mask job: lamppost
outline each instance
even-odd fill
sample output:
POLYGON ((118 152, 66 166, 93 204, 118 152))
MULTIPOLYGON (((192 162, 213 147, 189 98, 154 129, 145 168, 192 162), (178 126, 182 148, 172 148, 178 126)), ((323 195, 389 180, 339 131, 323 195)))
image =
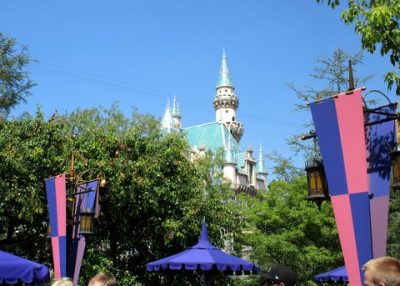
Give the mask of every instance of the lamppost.
POLYGON ((74 154, 72 152, 69 175, 62 174, 45 180, 47 193, 50 225, 50 230, 55 278, 71 277, 76 286, 77 284, 85 247, 86 246, 85 235, 93 233, 93 220, 99 216, 99 188, 104 188, 106 184, 104 173, 97 169, 89 169, 77 174, 75 171, 75 161, 74 154), (96 173, 99 175, 94 179, 85 180, 85 177, 96 173))
MULTIPOLYGON (((400 149, 397 145, 393 150, 397 137, 394 121, 399 118, 396 111, 396 103, 391 103, 371 109, 365 103, 362 93, 364 89, 355 89, 350 82, 350 89, 335 96, 310 104, 311 111, 321 154, 323 160, 338 232, 346 267, 351 285, 363 285, 362 265, 372 258, 384 256, 386 251, 387 226, 390 186, 391 158, 395 159, 393 164, 396 169, 400 162, 400 149)), ((309 179, 319 177, 315 175, 318 163, 307 168, 307 175, 309 179)), ((319 189, 318 184, 314 182, 309 188, 319 189)), ((400 172, 398 169, 393 171, 395 179, 400 172)), ((318 199, 324 199, 321 194, 318 199)))

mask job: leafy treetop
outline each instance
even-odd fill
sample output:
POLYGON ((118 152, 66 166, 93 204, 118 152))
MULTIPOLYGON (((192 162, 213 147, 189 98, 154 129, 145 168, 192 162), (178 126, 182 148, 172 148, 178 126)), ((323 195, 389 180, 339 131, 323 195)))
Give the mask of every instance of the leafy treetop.
MULTIPOLYGON (((385 74, 385 80, 389 89, 396 85, 396 94, 400 96, 400 78, 399 74, 400 64, 400 30, 399 26, 400 10, 400 0, 354 0, 348 2, 348 7, 344 9, 341 15, 341 19, 347 24, 354 24, 354 28, 357 33, 361 35, 361 39, 362 47, 371 53, 374 53, 378 47, 382 56, 388 55, 391 63, 396 69, 385 74)), ((328 0, 327 3, 333 8, 341 4, 339 0, 328 0)), ((326 2, 323 0, 317 0, 317 2, 326 2)))

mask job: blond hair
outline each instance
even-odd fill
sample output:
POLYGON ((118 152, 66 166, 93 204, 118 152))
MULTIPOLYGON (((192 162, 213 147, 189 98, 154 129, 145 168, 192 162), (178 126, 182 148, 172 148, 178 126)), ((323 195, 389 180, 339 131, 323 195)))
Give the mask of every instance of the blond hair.
POLYGON ((92 278, 90 280, 88 286, 92 285, 96 282, 102 283, 103 286, 116 286, 118 285, 117 281, 115 277, 112 273, 104 272, 100 272, 92 278))
POLYGON ((62 278, 57 280, 56 280, 50 285, 53 286, 74 286, 72 282, 69 278, 62 278))
POLYGON ((383 283, 386 286, 400 286, 400 261, 392 257, 387 256, 378 258, 368 261, 363 267, 363 271, 368 271, 371 275, 372 279, 375 284, 383 283))

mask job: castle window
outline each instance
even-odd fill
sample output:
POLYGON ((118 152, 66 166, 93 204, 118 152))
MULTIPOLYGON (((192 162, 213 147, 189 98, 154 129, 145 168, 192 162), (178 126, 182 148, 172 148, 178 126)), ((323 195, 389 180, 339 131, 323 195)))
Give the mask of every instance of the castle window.
POLYGON ((235 121, 235 117, 232 117, 232 121, 235 121))
POLYGON ((227 88, 226 90, 225 88, 225 92, 228 92, 227 88))

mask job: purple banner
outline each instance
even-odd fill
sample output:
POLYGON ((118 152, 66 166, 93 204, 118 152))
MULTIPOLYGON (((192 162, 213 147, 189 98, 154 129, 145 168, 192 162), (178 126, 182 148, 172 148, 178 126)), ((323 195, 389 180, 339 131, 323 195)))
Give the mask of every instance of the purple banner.
MULTIPOLYGON (((391 163, 390 152, 395 143, 395 121, 386 121, 366 127, 366 142, 369 184, 370 192, 372 196, 370 203, 370 210, 373 246, 373 257, 379 257, 387 255, 386 254, 388 215, 389 207, 390 183, 391 163)), ((391 105, 378 109, 374 109, 373 112, 365 112, 365 118, 366 122, 376 122, 387 118, 391 115, 395 116, 396 110, 396 105, 391 105)))

